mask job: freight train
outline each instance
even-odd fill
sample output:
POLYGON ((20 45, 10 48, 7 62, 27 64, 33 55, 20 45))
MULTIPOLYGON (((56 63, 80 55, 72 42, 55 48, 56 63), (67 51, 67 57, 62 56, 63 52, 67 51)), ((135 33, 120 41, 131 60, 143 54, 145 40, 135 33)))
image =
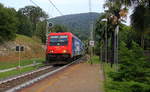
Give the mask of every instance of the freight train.
POLYGON ((46 51, 46 62, 50 64, 66 64, 70 62, 75 59, 79 58, 79 57, 83 56, 85 51, 84 50, 84 45, 81 40, 71 33, 69 32, 63 32, 61 33, 52 33, 48 34, 47 42, 46 51))

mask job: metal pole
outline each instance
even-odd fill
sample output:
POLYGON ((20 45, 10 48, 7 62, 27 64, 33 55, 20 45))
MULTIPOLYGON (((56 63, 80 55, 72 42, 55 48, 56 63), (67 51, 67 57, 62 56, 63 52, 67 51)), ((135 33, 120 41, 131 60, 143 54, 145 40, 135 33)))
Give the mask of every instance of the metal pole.
POLYGON ((115 30, 114 37, 114 60, 115 66, 115 70, 118 71, 118 36, 119 26, 117 26, 115 30))
MULTIPOLYGON (((49 24, 48 26, 48 20, 46 20, 46 26, 45 37, 46 37, 45 40, 46 40, 45 43, 45 48, 48 48, 46 47, 48 44, 48 28, 49 24)), ((47 59, 47 54, 45 57, 45 62, 48 63, 50 61, 48 60, 47 59)), ((46 51, 46 50, 45 49, 45 51, 46 51)))
POLYGON ((45 34, 46 38, 46 42, 47 44, 48 32, 48 28, 49 24, 48 26, 48 20, 46 20, 46 33, 45 34))
POLYGON ((115 27, 114 36, 114 60, 115 70, 116 72, 116 29, 115 27))
POLYGON ((91 5, 91 0, 89 0, 89 12, 93 11, 92 10, 91 5))
MULTIPOLYGON (((91 33, 90 31, 90 38, 92 42, 93 40, 93 24, 91 20, 90 25, 90 29, 91 33)), ((90 53, 91 63, 92 65, 92 60, 93 52, 93 48, 94 47, 90 46, 90 50, 91 52, 90 53)))
MULTIPOLYGON (((91 30, 91 39, 93 42, 93 23, 91 19, 91 26, 90 24, 91 30)), ((91 45, 91 54, 93 57, 93 47, 91 45)))
POLYGON ((107 21, 106 21, 105 34, 105 62, 107 62, 107 21))
POLYGON ((20 52, 21 48, 20 47, 22 46, 19 46, 19 67, 18 65, 19 69, 21 65, 21 53, 20 52))
POLYGON ((119 26, 117 26, 116 39, 116 68, 118 72, 118 36, 119 30, 119 26))
POLYGON ((103 20, 106 24, 104 26, 104 61, 107 62, 107 21, 109 20, 105 19, 102 19, 102 22, 103 20))
MULTIPOLYGON (((91 0, 89 0, 89 14, 90 26, 90 37, 91 35, 90 40, 93 41, 93 27, 92 14, 91 12, 92 10, 91 0)), ((90 55, 92 58, 93 54, 93 48, 94 47, 90 46, 91 55, 90 55)), ((92 62, 92 61, 91 60, 91 62, 92 62)))
POLYGON ((103 60, 103 54, 102 56, 103 52, 102 54, 103 50, 102 52, 102 45, 101 47, 101 63, 103 60))

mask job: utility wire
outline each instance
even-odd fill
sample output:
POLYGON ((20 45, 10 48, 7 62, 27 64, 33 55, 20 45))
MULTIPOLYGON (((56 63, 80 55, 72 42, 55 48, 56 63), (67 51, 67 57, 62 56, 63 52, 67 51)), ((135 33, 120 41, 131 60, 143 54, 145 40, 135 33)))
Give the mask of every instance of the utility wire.
MULTIPOLYGON (((34 4, 36 6, 42 8, 32 0, 29 1, 34 4)), ((50 13, 49 16, 53 17, 50 13)))
MULTIPOLYGON (((56 6, 51 0, 48 0, 53 7, 58 11, 61 16, 63 16, 63 14, 56 6)), ((37 4, 32 0, 29 1, 35 5, 35 6, 39 7, 41 7, 37 4)))
POLYGON ((40 7, 40 6, 36 4, 33 0, 31 0, 29 1, 35 5, 35 6, 40 7))
POLYGON ((56 6, 51 0, 48 0, 53 7, 58 11, 61 16, 63 16, 63 14, 56 6))

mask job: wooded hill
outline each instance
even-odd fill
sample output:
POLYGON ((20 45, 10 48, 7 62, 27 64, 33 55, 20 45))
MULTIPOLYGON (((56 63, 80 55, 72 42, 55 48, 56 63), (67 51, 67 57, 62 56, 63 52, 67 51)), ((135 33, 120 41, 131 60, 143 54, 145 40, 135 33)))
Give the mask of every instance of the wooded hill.
POLYGON ((55 25, 62 25, 66 27, 67 29, 68 27, 68 31, 72 32, 74 34, 79 37, 79 38, 83 40, 87 40, 90 34, 90 25, 89 27, 90 23, 90 16, 92 17, 92 21, 97 22, 95 21, 99 18, 100 14, 98 13, 93 13, 95 12, 91 13, 91 15, 88 13, 74 14, 70 15, 66 15, 50 19, 49 18, 49 22, 51 22, 55 25))

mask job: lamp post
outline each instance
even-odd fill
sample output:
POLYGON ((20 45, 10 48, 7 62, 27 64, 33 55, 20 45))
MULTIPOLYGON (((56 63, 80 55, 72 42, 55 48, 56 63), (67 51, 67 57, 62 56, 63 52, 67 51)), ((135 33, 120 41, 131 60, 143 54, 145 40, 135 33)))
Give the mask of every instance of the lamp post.
MULTIPOLYGON (((49 23, 47 18, 40 18, 40 21, 43 22, 43 20, 46 24, 44 32, 45 30, 45 49, 48 44, 48 32, 49 28, 52 28, 53 24, 54 23, 49 23)), ((48 62, 47 57, 48 56, 45 56, 46 60, 45 63, 47 63, 48 62)))
POLYGON ((46 38, 45 45, 46 45, 48 34, 49 23, 47 18, 45 18, 41 17, 40 20, 41 22, 45 21, 46 22, 45 35, 45 40, 46 38))
POLYGON ((89 16, 90 26, 89 24, 90 28, 90 43, 89 41, 90 45, 90 52, 91 50, 90 55, 90 57, 91 61, 90 59, 92 65, 92 59, 91 59, 93 55, 93 49, 94 45, 93 32, 93 25, 94 21, 93 23, 92 10, 92 0, 89 0, 89 16))
POLYGON ((118 37, 119 27, 118 24, 115 30, 114 37, 114 58, 115 66, 115 70, 118 71, 118 37))
MULTIPOLYGON (((45 52, 48 44, 48 20, 46 20, 46 24, 45 37, 45 52)), ((48 56, 46 54, 45 59, 45 63, 48 64, 49 59, 47 58, 48 56)))
POLYGON ((100 21, 105 22, 106 22, 105 25, 105 29, 104 27, 105 33, 104 31, 104 36, 105 42, 104 40, 105 52, 105 62, 107 62, 107 19, 103 19, 100 21))

